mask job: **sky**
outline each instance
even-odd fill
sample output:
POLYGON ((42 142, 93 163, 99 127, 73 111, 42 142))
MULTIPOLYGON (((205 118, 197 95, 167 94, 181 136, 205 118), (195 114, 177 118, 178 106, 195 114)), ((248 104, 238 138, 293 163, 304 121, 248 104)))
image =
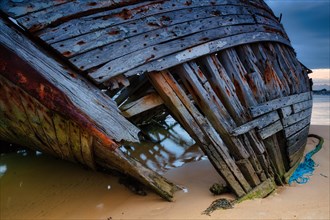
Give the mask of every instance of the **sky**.
POLYGON ((282 12, 282 19, 281 21, 291 41, 291 42, 297 53, 299 60, 309 68, 312 69, 330 69, 330 45, 330 0, 266 0, 267 4, 272 8, 276 16, 279 16, 282 12))

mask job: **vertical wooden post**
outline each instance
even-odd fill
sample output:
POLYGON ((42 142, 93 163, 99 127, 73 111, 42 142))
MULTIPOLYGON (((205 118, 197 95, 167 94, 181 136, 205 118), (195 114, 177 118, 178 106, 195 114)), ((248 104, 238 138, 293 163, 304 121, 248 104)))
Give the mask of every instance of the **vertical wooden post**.
POLYGON ((197 141, 216 169, 224 178, 236 194, 236 195, 240 197, 244 195, 253 188, 251 187, 230 155, 227 147, 223 144, 221 139, 209 122, 203 115, 201 115, 197 109, 189 99, 188 97, 180 87, 175 79, 171 75, 170 73, 164 71, 162 72, 156 72, 149 74, 149 78, 154 87, 163 99, 165 104, 192 137, 197 141))

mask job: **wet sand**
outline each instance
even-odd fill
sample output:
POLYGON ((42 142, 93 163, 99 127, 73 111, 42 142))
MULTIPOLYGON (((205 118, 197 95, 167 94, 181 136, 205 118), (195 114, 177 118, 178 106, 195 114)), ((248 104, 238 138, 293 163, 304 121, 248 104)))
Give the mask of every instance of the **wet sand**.
MULTIPOLYGON (((214 211, 210 216, 200 215, 214 200, 221 197, 211 195, 208 189, 212 184, 220 180, 218 175, 207 160, 189 163, 181 167, 170 170, 164 175, 174 182, 186 187, 186 192, 181 191, 176 194, 176 202, 165 202, 152 192, 145 196, 134 195, 123 186, 119 184, 117 178, 104 174, 85 170, 74 164, 51 158, 44 155, 25 155, 21 152, 19 160, 11 158, 18 155, 7 155, 1 157, 1 219, 329 219, 329 126, 319 126, 311 125, 310 133, 322 135, 326 139, 323 148, 313 158, 315 162, 319 164, 310 180, 307 184, 281 187, 274 193, 265 199, 257 199, 236 204, 234 209, 214 211)), ((315 145, 316 140, 310 137, 306 151, 311 150, 315 145)), ((230 199, 230 195, 224 196, 230 199)))

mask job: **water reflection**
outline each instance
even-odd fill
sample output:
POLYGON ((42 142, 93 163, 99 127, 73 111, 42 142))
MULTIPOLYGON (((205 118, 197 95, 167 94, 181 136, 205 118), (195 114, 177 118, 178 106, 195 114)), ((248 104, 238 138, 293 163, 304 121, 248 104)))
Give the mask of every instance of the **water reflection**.
POLYGON ((326 95, 313 95, 313 106, 312 113, 311 124, 316 125, 330 125, 330 96, 326 95))
POLYGON ((0 178, 6 173, 7 169, 7 165, 4 165, 0 164, 0 178))
POLYGON ((197 161, 206 158, 194 141, 184 129, 170 115, 161 123, 152 123, 144 129, 153 141, 145 141, 138 144, 122 146, 120 149, 125 153, 136 159, 154 171, 162 173, 172 168, 181 166, 186 163, 193 161, 197 161))

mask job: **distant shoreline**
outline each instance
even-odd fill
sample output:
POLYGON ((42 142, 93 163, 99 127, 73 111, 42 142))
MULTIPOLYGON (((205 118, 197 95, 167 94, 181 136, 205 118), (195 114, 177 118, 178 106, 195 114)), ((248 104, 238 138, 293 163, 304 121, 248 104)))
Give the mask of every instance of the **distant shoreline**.
POLYGON ((330 95, 330 91, 325 89, 321 89, 323 90, 314 90, 312 91, 314 95, 330 95))

